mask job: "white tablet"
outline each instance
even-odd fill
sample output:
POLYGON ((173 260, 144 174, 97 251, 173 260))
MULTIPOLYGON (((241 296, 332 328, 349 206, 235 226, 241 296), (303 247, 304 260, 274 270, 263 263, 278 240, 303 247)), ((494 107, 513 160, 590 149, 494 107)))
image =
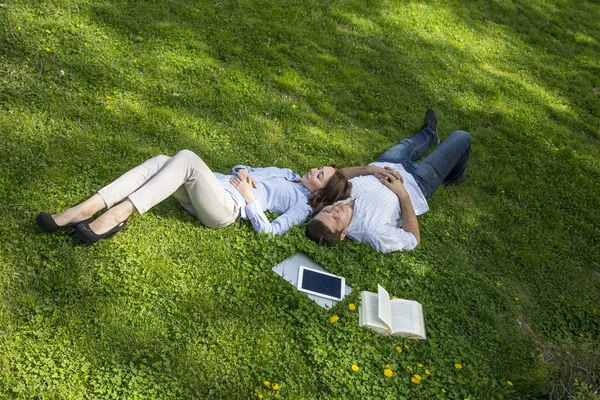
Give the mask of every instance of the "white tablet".
POLYGON ((298 290, 325 298, 336 300, 341 300, 345 294, 345 278, 300 265, 299 270, 298 281, 297 286, 298 290))

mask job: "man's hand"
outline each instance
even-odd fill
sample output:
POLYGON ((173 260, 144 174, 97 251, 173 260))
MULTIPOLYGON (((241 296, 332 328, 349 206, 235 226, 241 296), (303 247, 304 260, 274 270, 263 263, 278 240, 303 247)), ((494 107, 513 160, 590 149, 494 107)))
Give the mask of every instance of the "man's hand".
POLYGON ((401 175, 398 171, 391 169, 392 172, 385 176, 380 178, 380 182, 393 192, 400 197, 409 196, 404 185, 404 181, 401 175))
POLYGON ((372 169, 372 174, 381 180, 384 179, 390 182, 394 181, 399 180, 403 183, 404 181, 402 175, 396 170, 388 166, 383 168, 376 166, 370 166, 372 169))
POLYGON ((257 188, 257 184, 246 168, 241 168, 236 171, 237 176, 240 180, 244 180, 248 182, 252 185, 253 188, 257 188))
POLYGON ((252 184, 249 179, 241 179, 238 177, 234 176, 230 178, 230 182, 238 191, 244 198, 247 204, 254 202, 255 198, 253 192, 253 188, 252 184))
POLYGON ((390 171, 390 175, 384 178, 380 178, 380 182, 398 196, 401 210, 402 229, 413 234, 418 244, 420 241, 420 235, 418 221, 408 193, 404 185, 402 175, 397 171, 392 169, 393 172, 390 171))

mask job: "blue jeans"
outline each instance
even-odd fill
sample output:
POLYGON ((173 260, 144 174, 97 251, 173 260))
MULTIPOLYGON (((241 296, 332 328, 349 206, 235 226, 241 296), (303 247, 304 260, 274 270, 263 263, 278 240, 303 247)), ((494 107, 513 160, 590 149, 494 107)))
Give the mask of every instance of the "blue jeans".
POLYGON ((466 167, 470 157, 471 141, 471 135, 464 131, 455 131, 424 159, 420 161, 416 161, 425 155, 437 140, 435 133, 430 127, 423 129, 412 137, 401 141, 381 155, 376 161, 402 164, 406 171, 414 177, 424 196, 427 200, 432 196, 442 183, 449 184, 460 182, 466 177, 466 167))

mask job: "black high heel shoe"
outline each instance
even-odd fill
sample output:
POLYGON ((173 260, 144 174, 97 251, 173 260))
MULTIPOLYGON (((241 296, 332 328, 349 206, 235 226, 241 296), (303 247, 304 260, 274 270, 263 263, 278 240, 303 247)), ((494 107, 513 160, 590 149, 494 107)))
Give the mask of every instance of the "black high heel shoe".
POLYGON ((87 244, 92 244, 102 239, 106 239, 111 238, 117 233, 125 227, 127 223, 127 219, 118 224, 110 230, 102 234, 95 234, 90 227, 88 222, 84 223, 80 223, 76 225, 74 231, 73 235, 78 238, 83 242, 87 244))
MULTIPOLYGON (((80 221, 74 222, 69 223, 65 225, 58 225, 54 220, 51 215, 45 212, 40 212, 37 216, 35 221, 40 228, 45 232, 51 233, 67 227, 73 228, 77 225, 83 223, 90 223, 93 219, 93 217, 80 221)), ((73 230, 69 232, 70 235, 73 230)))

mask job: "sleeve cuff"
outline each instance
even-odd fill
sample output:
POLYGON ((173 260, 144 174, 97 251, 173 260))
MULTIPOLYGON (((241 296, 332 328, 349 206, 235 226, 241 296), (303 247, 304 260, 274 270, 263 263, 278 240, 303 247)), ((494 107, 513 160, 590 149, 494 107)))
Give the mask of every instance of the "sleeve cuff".
POLYGON ((232 175, 235 175, 238 170, 241 169, 245 169, 249 171, 247 172, 251 172, 250 168, 248 166, 242 165, 237 165, 232 168, 232 175))
POLYGON ((257 200, 256 200, 251 203, 245 205, 245 209, 246 213, 248 216, 255 215, 258 213, 262 212, 262 210, 257 200))

